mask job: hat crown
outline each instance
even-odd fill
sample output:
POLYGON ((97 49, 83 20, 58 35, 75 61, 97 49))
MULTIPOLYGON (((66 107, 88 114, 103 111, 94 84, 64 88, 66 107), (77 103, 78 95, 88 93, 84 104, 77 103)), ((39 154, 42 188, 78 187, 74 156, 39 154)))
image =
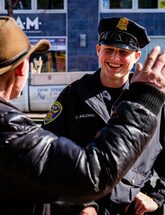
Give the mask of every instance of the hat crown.
POLYGON ((23 52, 27 52, 30 47, 30 42, 26 35, 18 25, 14 19, 10 17, 0 17, 0 67, 2 63, 3 64, 7 63, 19 57, 23 52))
POLYGON ((8 71, 15 69, 24 59, 29 57, 33 52, 39 52, 37 53, 45 52, 49 49, 51 45, 48 40, 44 39, 39 40, 36 44, 32 45, 31 45, 29 40, 25 33, 24 32, 19 26, 15 20, 11 17, 5 16, 0 16, 0 75, 1 75, 8 71))

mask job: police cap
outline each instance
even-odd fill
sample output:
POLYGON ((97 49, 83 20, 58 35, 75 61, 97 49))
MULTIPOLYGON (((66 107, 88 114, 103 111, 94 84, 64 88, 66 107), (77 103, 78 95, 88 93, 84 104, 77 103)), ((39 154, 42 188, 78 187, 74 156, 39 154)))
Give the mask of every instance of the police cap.
POLYGON ((138 50, 144 47, 151 41, 147 33, 146 29, 142 26, 131 20, 127 18, 123 17, 124 18, 102 18, 100 21, 98 29, 99 37, 99 42, 100 44, 109 45, 117 47, 122 48, 133 50, 138 50))

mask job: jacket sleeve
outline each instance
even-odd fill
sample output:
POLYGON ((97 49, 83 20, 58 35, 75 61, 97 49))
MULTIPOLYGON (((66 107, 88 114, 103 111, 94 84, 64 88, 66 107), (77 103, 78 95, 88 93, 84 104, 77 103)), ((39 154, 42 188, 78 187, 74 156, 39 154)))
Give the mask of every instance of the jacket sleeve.
MULTIPOLYGON (((152 99, 145 97, 145 99, 140 99, 138 104, 136 95, 136 102, 133 102, 134 97, 130 94, 128 101, 124 101, 120 103, 109 122, 107 127, 100 130, 91 144, 85 149, 81 148, 73 142, 64 137, 57 137, 50 132, 38 127, 31 122, 32 121, 16 111, 10 111, 3 116, 1 120, 2 124, 1 128, 0 173, 0 198, 3 198, 35 200, 47 202, 59 200, 77 203, 81 203, 86 202, 100 198, 109 193, 116 184, 133 164, 141 153, 143 149, 150 139, 156 126, 156 115, 160 109, 160 105, 164 100, 164 96, 159 91, 148 86, 144 91, 146 94, 149 87, 149 93, 153 93, 152 99), (153 110, 153 102, 156 104, 153 110)), ((139 93, 139 88, 138 86, 131 90, 134 94, 136 88, 139 93)))
POLYGON ((158 205, 160 208, 164 203, 165 205, 165 180, 164 176, 162 179, 161 177, 156 180, 156 184, 155 186, 149 194, 149 195, 158 205))
POLYGON ((164 164, 165 152, 165 148, 164 146, 161 152, 156 160, 155 164, 154 165, 154 169, 157 174, 157 177, 155 185, 152 189, 149 190, 148 194, 158 205, 160 208, 164 203, 165 205, 165 173, 164 164))
POLYGON ((160 142, 162 146, 162 150, 158 156, 154 165, 154 168, 158 176, 155 187, 152 190, 150 194, 149 194, 158 205, 161 206, 164 204, 165 204, 165 170, 164 166, 165 150, 165 103, 162 109, 161 119, 160 134, 160 142))

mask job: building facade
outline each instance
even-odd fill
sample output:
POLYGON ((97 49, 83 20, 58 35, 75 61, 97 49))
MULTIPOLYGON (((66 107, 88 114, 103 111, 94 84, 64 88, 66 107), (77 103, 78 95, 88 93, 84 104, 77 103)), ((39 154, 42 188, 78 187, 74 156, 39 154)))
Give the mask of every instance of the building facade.
MULTIPOLYGON (((164 25, 165 21, 165 0, 89 0, 19 0, 13 0, 13 16, 22 29, 26 32, 32 43, 35 43, 38 39, 45 38, 51 42, 52 46, 49 52, 44 56, 32 56, 31 63, 31 69, 33 72, 54 72, 87 71, 95 71, 99 65, 95 49, 98 37, 97 29, 99 21, 101 17, 126 17, 134 20, 146 27, 149 34, 152 40, 149 46, 142 51, 143 53, 141 60, 143 62, 148 52, 155 44, 159 45, 165 50, 165 29, 164 25), (38 71, 35 69, 37 64, 42 64, 42 70, 38 71)), ((6 0, 1 0, 0 9, 0 15, 4 16, 8 14, 8 6, 6 0)))

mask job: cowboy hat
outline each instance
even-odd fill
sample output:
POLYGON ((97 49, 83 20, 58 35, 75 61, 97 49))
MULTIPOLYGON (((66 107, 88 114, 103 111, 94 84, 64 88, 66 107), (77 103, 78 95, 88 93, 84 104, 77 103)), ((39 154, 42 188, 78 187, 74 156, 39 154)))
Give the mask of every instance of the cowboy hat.
POLYGON ((14 18, 6 16, 0 16, 0 75, 10 70, 12 70, 18 66, 23 60, 29 56, 34 52, 43 52, 47 51, 50 47, 50 45, 49 41, 43 39, 34 45, 31 45, 29 40, 25 33, 23 31, 18 25, 14 19, 14 18))

